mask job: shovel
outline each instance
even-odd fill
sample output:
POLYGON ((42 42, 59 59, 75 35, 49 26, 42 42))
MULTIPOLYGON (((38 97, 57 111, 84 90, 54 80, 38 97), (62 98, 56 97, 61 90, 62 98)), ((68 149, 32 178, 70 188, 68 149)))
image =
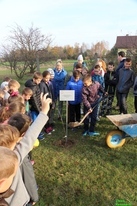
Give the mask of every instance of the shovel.
MULTIPOLYGON (((81 125, 85 119, 91 112, 88 111, 83 117, 80 122, 69 122, 68 126, 74 128, 72 127, 77 127, 81 125)), ((100 100, 96 103, 98 104, 94 104, 96 105, 92 108, 92 110, 97 106, 98 106, 99 103, 107 97, 106 95, 105 97, 98 99, 100 100)))
POLYGON ((85 119, 89 114, 90 113, 92 113, 88 111, 83 117, 80 122, 69 122, 68 126, 71 127, 77 127, 81 125, 85 119))

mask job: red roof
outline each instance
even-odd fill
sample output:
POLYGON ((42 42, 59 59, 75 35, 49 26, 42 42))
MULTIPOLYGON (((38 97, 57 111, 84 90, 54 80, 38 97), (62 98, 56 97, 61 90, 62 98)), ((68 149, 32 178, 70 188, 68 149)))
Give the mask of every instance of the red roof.
POLYGON ((127 35, 125 36, 117 36, 117 38, 116 42, 115 47, 120 48, 125 48, 130 49, 137 48, 137 36, 131 36, 127 35))

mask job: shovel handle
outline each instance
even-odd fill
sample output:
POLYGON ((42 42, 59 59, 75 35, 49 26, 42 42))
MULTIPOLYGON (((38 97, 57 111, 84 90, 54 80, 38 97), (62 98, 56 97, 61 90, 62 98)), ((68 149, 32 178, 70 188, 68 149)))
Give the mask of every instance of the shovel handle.
MULTIPOLYGON (((83 116, 83 117, 79 123, 79 126, 81 124, 90 113, 93 113, 89 111, 83 116)), ((92 108, 92 112, 94 109, 98 104, 97 104, 92 108)))
POLYGON ((88 111, 83 117, 79 123, 79 126, 91 112, 88 111))

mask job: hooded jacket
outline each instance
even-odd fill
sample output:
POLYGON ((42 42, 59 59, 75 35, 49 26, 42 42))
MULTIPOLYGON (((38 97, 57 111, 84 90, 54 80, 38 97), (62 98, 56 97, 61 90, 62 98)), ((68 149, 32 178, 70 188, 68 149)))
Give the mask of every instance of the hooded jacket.
POLYGON ((59 92, 60 90, 64 90, 65 88, 65 78, 67 74, 67 71, 63 69, 62 70, 58 72, 58 71, 55 67, 54 72, 55 75, 54 78, 52 81, 54 90, 55 94, 54 92, 55 96, 55 98, 56 100, 59 96, 59 92))
POLYGON ((82 94, 83 82, 80 78, 78 81, 75 81, 74 77, 72 76, 69 82, 67 83, 66 90, 74 90, 75 92, 75 100, 73 101, 69 101, 70 104, 74 105, 78 104, 82 102, 82 94))

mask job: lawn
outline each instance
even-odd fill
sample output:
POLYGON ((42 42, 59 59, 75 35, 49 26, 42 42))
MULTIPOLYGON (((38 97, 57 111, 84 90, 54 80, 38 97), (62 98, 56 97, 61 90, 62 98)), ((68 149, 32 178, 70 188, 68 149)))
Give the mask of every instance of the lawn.
MULTIPOLYGON (((43 206, 112 206, 121 201, 133 206, 137 206, 137 168, 136 166, 137 140, 129 137, 123 147, 116 149, 112 149, 108 148, 105 142, 105 137, 108 132, 116 127, 106 118, 101 118, 101 121, 97 122, 96 128, 100 133, 100 137, 82 137, 82 128, 73 131, 69 128, 68 135, 68 139, 75 143, 70 147, 63 147, 60 142, 65 135, 64 126, 62 122, 58 122, 56 118, 56 131, 49 136, 47 135, 45 139, 41 142, 39 147, 32 151, 36 163, 34 167, 39 189, 40 199, 39 203, 36 205, 43 206)), ((134 107, 130 104, 131 108, 134 107)))
MULTIPOLYGON (((128 138, 122 148, 114 149, 109 149, 105 142, 105 138, 108 132, 116 128, 107 118, 103 117, 97 123, 96 130, 100 132, 100 136, 96 137, 82 137, 82 127, 73 131, 69 128, 67 140, 74 144, 67 146, 60 144, 66 133, 64 126, 65 126, 65 105, 64 110, 63 121, 61 122, 57 120, 57 111, 55 117, 56 130, 50 135, 46 135, 44 140, 41 141, 39 147, 33 150, 33 159, 35 160, 34 169, 35 171, 40 199, 36 206, 119 206, 117 205, 126 206, 137 206, 137 169, 136 165, 137 159, 137 139, 128 138)), ((133 96, 131 91, 128 100, 128 109, 129 113, 134 113, 133 102, 133 96)), ((68 71, 72 68, 73 64, 70 62, 64 65, 68 71)), ((21 81, 21 85, 28 78, 26 77, 21 81)), ((113 114, 117 114, 119 113, 113 109, 113 114)))

